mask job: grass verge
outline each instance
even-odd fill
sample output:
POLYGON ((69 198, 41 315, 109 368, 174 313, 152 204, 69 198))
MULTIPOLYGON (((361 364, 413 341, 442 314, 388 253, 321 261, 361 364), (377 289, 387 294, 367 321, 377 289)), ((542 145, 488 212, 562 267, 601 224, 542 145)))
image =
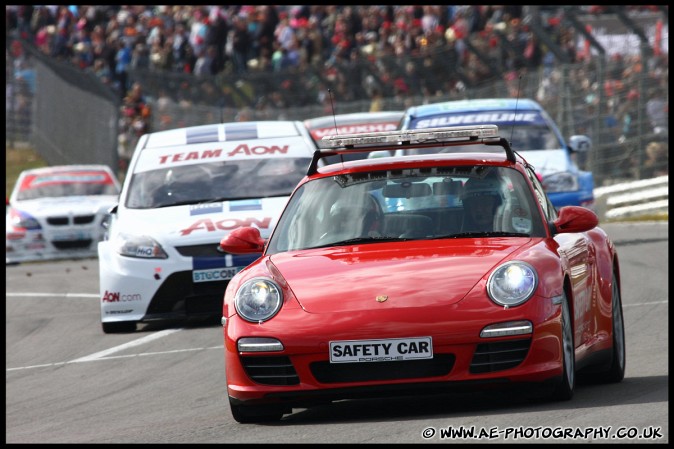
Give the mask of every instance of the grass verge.
POLYGON ((48 165, 32 148, 6 148, 6 196, 9 196, 20 173, 24 170, 31 168, 43 167, 48 165))

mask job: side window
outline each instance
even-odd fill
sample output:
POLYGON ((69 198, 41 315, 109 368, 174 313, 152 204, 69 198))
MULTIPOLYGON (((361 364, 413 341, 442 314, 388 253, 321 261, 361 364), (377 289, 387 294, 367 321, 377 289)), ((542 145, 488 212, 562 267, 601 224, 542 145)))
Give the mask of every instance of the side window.
POLYGON ((535 194, 538 201, 541 205, 544 214, 547 221, 553 220, 557 218, 556 210, 545 193, 543 187, 535 173, 531 168, 527 167, 526 170, 528 176, 533 185, 535 194))

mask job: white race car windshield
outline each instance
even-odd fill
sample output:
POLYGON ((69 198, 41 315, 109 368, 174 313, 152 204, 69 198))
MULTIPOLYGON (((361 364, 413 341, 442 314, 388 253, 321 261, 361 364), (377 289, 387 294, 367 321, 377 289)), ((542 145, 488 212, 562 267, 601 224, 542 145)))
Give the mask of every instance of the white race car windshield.
POLYGON ((134 174, 131 180, 125 206, 132 209, 145 209, 203 202, 253 198, 288 196, 303 177, 310 162, 310 158, 293 158, 273 159, 262 159, 226 161, 176 166, 148 171, 134 174))
POLYGON ((78 196, 117 195, 119 192, 116 186, 112 181, 109 174, 101 172, 92 172, 82 171, 80 172, 74 172, 52 173, 40 175, 28 175, 21 180, 21 184, 16 195, 16 200, 20 201, 47 198, 78 196))

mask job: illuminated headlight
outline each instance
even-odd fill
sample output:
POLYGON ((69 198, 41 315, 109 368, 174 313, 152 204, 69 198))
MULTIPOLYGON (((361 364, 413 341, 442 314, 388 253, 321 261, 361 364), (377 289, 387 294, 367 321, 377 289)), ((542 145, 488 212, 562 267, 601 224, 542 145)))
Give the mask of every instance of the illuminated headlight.
POLYGON ((114 240, 114 246, 116 251, 121 255, 131 257, 151 259, 166 259, 168 256, 160 245, 153 239, 147 236, 139 236, 123 234, 119 233, 114 240))
POLYGON ((9 221, 12 226, 16 228, 22 228, 28 230, 34 230, 41 229, 41 226, 38 221, 34 217, 29 214, 25 212, 19 211, 15 209, 10 209, 9 221))
POLYGON ((577 176, 569 172, 560 172, 545 176, 543 180, 543 187, 548 192, 566 192, 579 190, 579 185, 577 176))
POLYGON ((487 282, 487 291, 491 300, 500 305, 507 306, 515 306, 523 303, 531 297, 537 286, 537 274, 533 267, 528 264, 523 262, 514 261, 508 262, 497 268, 490 276, 487 282))
POLYGON ((255 278, 246 282, 240 287, 235 296, 234 302, 237 313, 244 319, 251 322, 261 322, 271 319, 280 309, 283 302, 283 298, 281 290, 277 284, 271 280, 266 278, 255 278))

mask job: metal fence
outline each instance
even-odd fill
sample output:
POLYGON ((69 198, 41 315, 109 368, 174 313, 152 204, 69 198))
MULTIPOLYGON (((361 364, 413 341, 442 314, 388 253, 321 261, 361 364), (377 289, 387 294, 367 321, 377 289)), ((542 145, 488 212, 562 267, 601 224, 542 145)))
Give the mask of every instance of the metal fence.
MULTIPOLYGON (((615 90, 616 80, 609 77, 605 68, 595 65, 561 65, 549 72, 544 68, 526 71, 516 81, 495 80, 487 85, 453 93, 430 96, 396 96, 380 99, 378 107, 382 110, 402 110, 411 105, 470 98, 511 97, 530 98, 538 100, 555 119, 566 139, 575 134, 585 134, 592 139, 593 149, 576 162, 583 168, 594 172, 596 186, 600 186, 628 180, 646 179, 668 171, 668 135, 666 126, 655 126, 648 113, 649 101, 664 110, 668 122, 668 73, 663 71, 661 78, 654 78, 651 73, 642 73, 635 76, 627 83, 620 81, 621 87, 615 90)), ((153 102, 152 130, 157 130, 208 123, 244 120, 304 119, 336 113, 363 112, 371 110, 373 99, 344 102, 333 94, 333 103, 326 101, 316 105, 278 108, 267 105, 263 107, 220 107, 181 102, 153 102)))
POLYGON ((18 147, 31 146, 49 165, 72 164, 105 164, 116 170, 118 166, 117 141, 118 137, 119 101, 113 92, 94 77, 65 62, 46 57, 29 45, 24 45, 25 54, 17 77, 16 69, 11 70, 7 80, 6 133, 6 146, 18 147))

